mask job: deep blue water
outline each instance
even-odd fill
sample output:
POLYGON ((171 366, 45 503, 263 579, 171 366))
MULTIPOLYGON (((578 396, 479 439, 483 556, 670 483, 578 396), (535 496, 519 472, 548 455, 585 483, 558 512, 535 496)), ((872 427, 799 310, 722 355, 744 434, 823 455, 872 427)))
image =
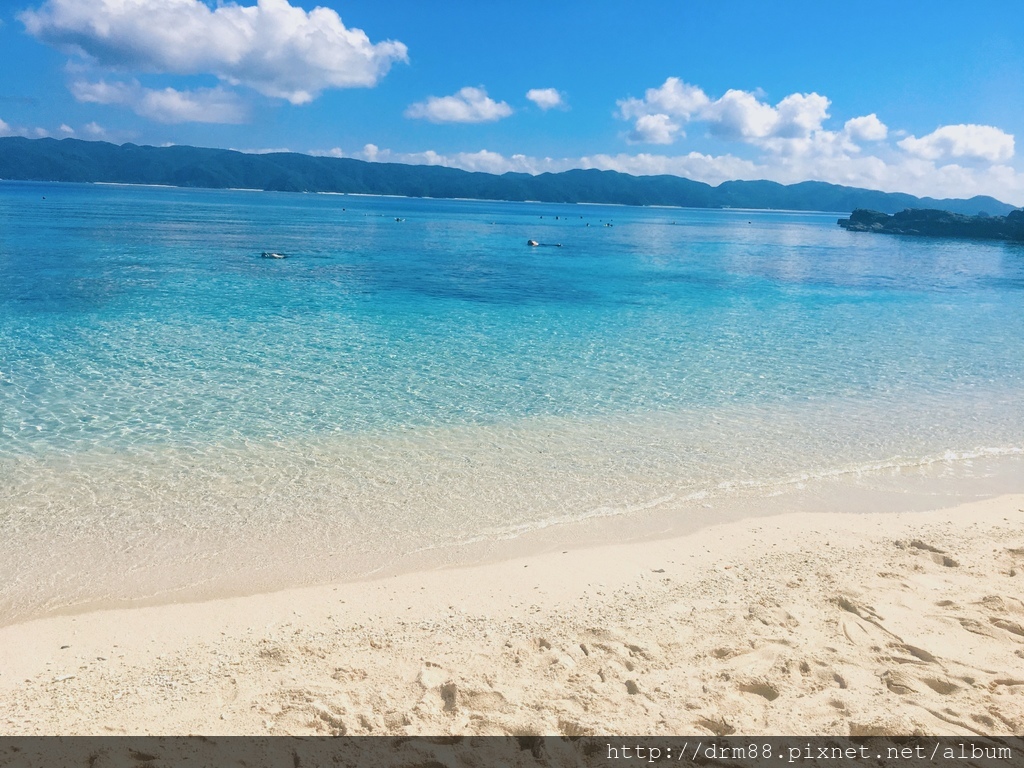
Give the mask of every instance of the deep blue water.
POLYGON ((17 549, 85 539, 158 549, 174 529, 194 543, 302 524, 332 543, 324 557, 348 558, 342 543, 360 538, 379 558, 490 534, 513 532, 716 489, 738 477, 751 484, 980 455, 1016 455, 1024 444, 1024 247, 848 233, 835 225, 837 214, 690 210, 382 198, 0 182, 0 517, 17 549), (261 259, 262 251, 284 252, 284 260, 261 259))

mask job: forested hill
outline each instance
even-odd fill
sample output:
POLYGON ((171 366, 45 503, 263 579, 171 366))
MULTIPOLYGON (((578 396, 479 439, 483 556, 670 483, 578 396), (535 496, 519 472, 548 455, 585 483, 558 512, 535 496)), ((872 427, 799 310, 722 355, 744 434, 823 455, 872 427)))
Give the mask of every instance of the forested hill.
POLYGON ((990 197, 977 196, 966 200, 941 200, 848 187, 811 181, 786 186, 771 181, 731 181, 715 186, 674 176, 634 176, 613 171, 577 170, 536 175, 473 173, 445 167, 368 162, 344 158, 318 157, 294 153, 248 154, 235 151, 184 146, 155 147, 64 139, 0 138, 0 179, 75 182, 97 182, 168 185, 186 187, 262 189, 270 191, 358 193, 426 197, 574 203, 579 202, 712 208, 747 208, 845 212, 860 208, 892 213, 908 208, 941 209, 964 214, 1004 215, 1015 208, 990 197))

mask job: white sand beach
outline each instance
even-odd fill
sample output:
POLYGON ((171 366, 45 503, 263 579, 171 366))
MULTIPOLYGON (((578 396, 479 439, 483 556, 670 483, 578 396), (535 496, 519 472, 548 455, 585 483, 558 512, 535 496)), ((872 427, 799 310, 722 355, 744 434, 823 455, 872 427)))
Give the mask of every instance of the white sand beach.
POLYGON ((1024 495, 1010 495, 937 511, 888 514, 790 514, 713 526, 682 538, 552 553, 502 562, 216 601, 101 611, 38 620, 0 628, 0 729, 5 734, 786 734, 1020 734, 1024 725, 1024 495))

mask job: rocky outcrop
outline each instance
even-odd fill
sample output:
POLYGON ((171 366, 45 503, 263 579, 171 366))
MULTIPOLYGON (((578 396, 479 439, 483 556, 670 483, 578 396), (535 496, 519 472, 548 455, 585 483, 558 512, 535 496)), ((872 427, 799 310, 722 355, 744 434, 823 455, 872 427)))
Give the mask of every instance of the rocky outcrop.
POLYGON ((868 232, 948 238, 1024 241, 1024 209, 1012 211, 1005 216, 990 216, 983 214, 975 216, 967 216, 940 210, 920 209, 908 209, 890 216, 884 213, 858 208, 846 219, 839 219, 838 224, 849 231, 868 232))

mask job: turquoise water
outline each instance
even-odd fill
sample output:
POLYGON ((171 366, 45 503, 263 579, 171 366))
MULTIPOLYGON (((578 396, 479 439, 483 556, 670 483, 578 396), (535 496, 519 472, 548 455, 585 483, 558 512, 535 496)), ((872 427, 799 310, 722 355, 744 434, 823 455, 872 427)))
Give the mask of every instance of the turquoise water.
POLYGON ((685 519, 698 500, 740 493, 767 496, 794 482, 932 467, 977 480, 980 460, 1016 460, 1024 445, 1024 247, 1001 244, 950 242, 848 233, 835 226, 836 214, 683 210, 0 182, 0 522, 9 534, 0 547, 0 619, 76 604, 248 586, 262 588, 370 573, 415 553, 603 517, 642 516, 655 507, 685 519), (261 259, 262 251, 283 251, 285 260, 261 259), (562 247, 526 247, 528 238, 562 247))

